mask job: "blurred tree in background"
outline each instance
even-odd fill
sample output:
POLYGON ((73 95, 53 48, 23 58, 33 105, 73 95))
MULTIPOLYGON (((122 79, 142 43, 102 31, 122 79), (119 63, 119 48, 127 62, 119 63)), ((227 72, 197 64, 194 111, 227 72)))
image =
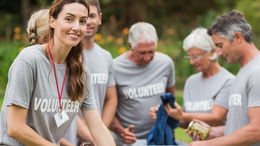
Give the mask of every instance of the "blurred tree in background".
MULTIPOLYGON (((176 88, 182 90, 186 79, 195 72, 189 61, 184 59, 185 53, 182 48, 182 41, 195 27, 210 27, 217 16, 233 9, 237 9, 243 12, 253 29, 254 41, 258 48, 260 45, 260 27, 258 27, 260 19, 260 0, 176 0, 100 0, 101 8, 103 15, 102 24, 97 35, 95 37, 96 41, 104 48, 111 52, 112 56, 115 57, 128 50, 128 47, 126 42, 129 28, 133 23, 140 21, 146 21, 152 23, 156 28, 159 36, 158 51, 166 53, 172 58, 175 63, 176 73, 176 88)), ((13 60, 22 48, 28 46, 28 41, 25 30, 28 19, 33 11, 34 11, 47 6, 51 4, 53 0, 0 0, 0 15, 1 19, 0 26, 0 97, 2 97, 7 81, 7 75, 8 69, 13 60)), ((236 75, 240 65, 230 65, 222 58, 220 58, 220 64, 236 75)))

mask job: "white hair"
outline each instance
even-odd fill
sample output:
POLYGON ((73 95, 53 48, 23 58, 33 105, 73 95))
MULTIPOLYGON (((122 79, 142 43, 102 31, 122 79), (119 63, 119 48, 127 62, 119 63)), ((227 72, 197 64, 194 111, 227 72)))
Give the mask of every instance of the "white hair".
POLYGON ((128 38, 129 42, 130 43, 132 48, 135 48, 138 44, 139 43, 149 43, 154 42, 157 47, 157 44, 158 38, 155 27, 153 25, 146 22, 138 22, 131 26, 130 31, 129 29, 129 34, 128 38))
POLYGON ((213 56, 209 58, 214 61, 216 61, 218 59, 217 55, 217 51, 215 46, 212 40, 211 35, 210 37, 207 33, 207 29, 203 28, 197 28, 191 32, 184 40, 183 44, 183 48, 186 52, 187 51, 193 47, 196 47, 200 49, 205 51, 210 52, 212 47, 215 49, 215 52, 213 56))

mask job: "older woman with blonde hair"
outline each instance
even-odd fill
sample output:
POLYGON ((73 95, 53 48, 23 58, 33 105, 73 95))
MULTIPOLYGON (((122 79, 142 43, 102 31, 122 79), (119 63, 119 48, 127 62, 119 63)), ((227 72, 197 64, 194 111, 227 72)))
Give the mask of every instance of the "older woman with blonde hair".
MULTIPOLYGON (((203 28, 195 28, 184 40, 183 45, 183 49, 187 52, 187 56, 185 58, 189 59, 190 63, 195 69, 198 73, 190 76, 186 81, 184 89, 183 98, 183 103, 182 108, 176 103, 176 109, 172 108, 169 104, 165 104, 165 108, 169 116, 178 120, 180 120, 180 127, 187 128, 189 122, 194 119, 198 119, 206 122, 211 125, 217 125, 222 124, 226 117, 228 109, 228 101, 229 91, 234 78, 234 75, 229 72, 218 63, 218 56, 216 48, 211 38, 207 33, 207 29, 203 28)), ((150 110, 150 115, 152 119, 156 119, 156 113, 157 107, 152 107, 150 110)))

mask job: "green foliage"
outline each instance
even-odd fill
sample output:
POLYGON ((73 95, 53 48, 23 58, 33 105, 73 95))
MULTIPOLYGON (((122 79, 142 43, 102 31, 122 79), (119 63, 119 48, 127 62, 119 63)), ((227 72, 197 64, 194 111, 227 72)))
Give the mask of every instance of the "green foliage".
POLYGON ((8 78, 8 71, 13 61, 18 54, 19 53, 19 49, 25 45, 20 41, 5 41, 0 43, 0 84, 0 98, 4 96, 5 88, 7 84, 8 78))
POLYGON ((243 12, 243 13, 245 17, 251 25, 252 28, 255 33, 260 34, 260 29, 259 25, 260 21, 260 0, 246 0, 248 1, 242 0, 238 0, 236 5, 235 8, 240 11, 243 12))
POLYGON ((217 14, 217 12, 212 10, 209 10, 205 15, 199 16, 197 18, 197 23, 199 27, 203 27, 207 28, 210 27, 216 18, 217 14))
POLYGON ((237 0, 237 2, 235 8, 236 9, 242 12, 247 20, 250 24, 251 25, 254 36, 254 40, 255 44, 259 49, 260 45, 260 36, 259 38, 260 32, 260 26, 259 28, 260 20, 260 0, 237 0))
POLYGON ((0 113, 1 111, 1 110, 4 98, 0 97, 0 113))
MULTIPOLYGON (((0 36, 4 37, 2 36, 9 37, 5 39, 11 39, 12 35, 13 31, 12 33, 13 28, 18 26, 22 26, 22 23, 20 23, 21 19, 20 20, 17 14, 14 14, 16 15, 9 13, 5 12, 1 12, 0 15, 1 20, 2 18, 0 25, 0 26, 0 36), (3 29, 1 29, 1 28, 5 28, 3 29)), ((2 37, 1 39, 3 39, 2 37)))

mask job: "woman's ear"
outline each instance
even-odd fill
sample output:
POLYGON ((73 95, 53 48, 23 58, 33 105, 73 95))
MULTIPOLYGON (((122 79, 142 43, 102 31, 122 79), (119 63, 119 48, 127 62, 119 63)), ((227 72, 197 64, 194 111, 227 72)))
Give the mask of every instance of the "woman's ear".
POLYGON ((211 54, 209 58, 209 59, 214 61, 218 60, 218 55, 219 57, 217 49, 213 47, 211 47, 211 53, 209 54, 211 54))
POLYGON ((211 53, 215 53, 216 51, 217 50, 213 47, 211 47, 211 53))
POLYGON ((51 28, 55 28, 55 22, 56 22, 54 18, 51 16, 50 19, 50 23, 49 24, 51 28))

